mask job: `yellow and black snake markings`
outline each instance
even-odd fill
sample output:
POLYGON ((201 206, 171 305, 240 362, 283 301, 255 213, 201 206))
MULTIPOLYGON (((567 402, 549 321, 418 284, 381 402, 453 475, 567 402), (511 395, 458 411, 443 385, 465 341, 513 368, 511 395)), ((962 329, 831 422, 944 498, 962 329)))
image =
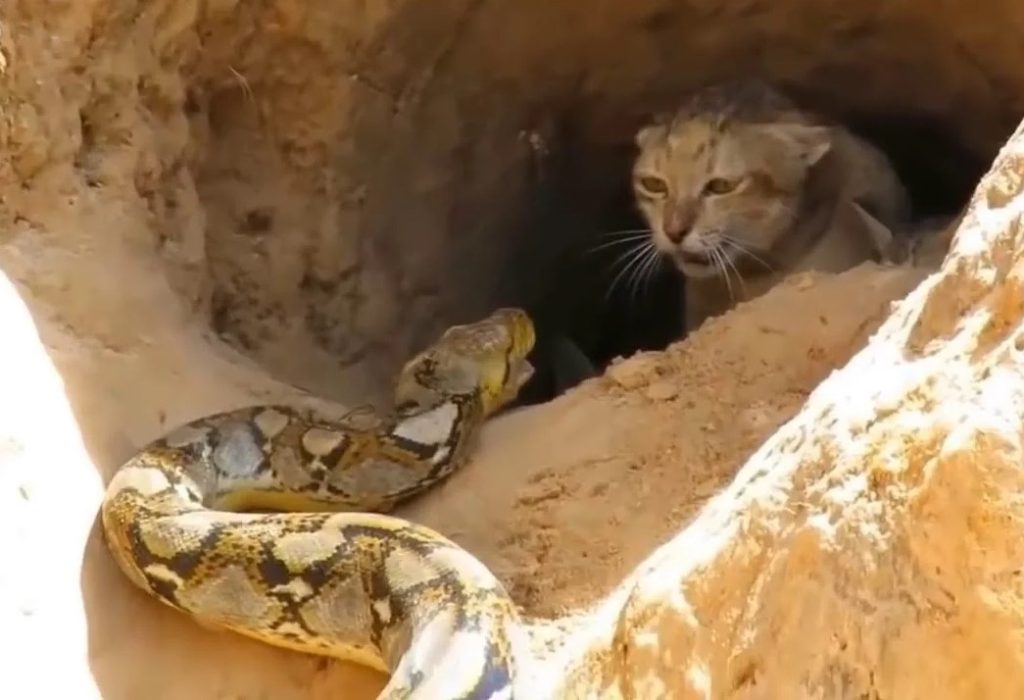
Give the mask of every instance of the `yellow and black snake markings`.
POLYGON ((251 406, 198 419, 151 443, 114 473, 101 508, 107 545, 124 573, 141 589, 206 625, 228 629, 285 648, 352 660, 392 674, 381 698, 476 700, 516 697, 518 673, 514 639, 520 632, 518 612, 500 582, 474 557, 433 530, 382 513, 440 481, 464 463, 483 421, 514 398, 533 370, 526 359, 535 342, 532 322, 521 309, 500 309, 484 320, 448 329, 437 342, 409 361, 399 374, 395 394, 396 414, 374 429, 358 429, 285 406, 251 406))

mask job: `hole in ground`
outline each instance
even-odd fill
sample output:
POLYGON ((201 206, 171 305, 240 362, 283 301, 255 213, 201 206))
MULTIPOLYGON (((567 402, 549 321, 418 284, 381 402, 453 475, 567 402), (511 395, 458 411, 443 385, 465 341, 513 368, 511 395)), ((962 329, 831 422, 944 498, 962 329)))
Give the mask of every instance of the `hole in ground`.
MULTIPOLYGON (((603 145, 578 138, 585 131, 568 127, 561 130, 565 156, 559 164, 557 182, 548 187, 558 205, 538 210, 536 227, 553 239, 568 238, 579 241, 563 253, 551 278, 541 281, 530 309, 539 322, 540 334, 536 356, 537 376, 523 392, 520 404, 546 401, 581 380, 574 359, 565 346, 566 339, 599 371, 617 356, 628 356, 638 351, 661 349, 684 336, 684 280, 667 259, 647 260, 633 252, 643 239, 613 236, 616 231, 644 231, 646 224, 636 212, 629 177, 634 151, 632 130, 617 134, 615 144, 603 145)), ((808 107, 828 114, 886 151, 910 192, 915 218, 955 215, 963 205, 990 163, 964 147, 941 121, 923 114, 862 114, 847 111, 804 91, 787 86, 808 107)))
POLYGON ((571 116, 564 121, 554 153, 560 154, 543 189, 549 205, 535 209, 533 228, 542 232, 545 240, 564 241, 547 277, 538 279, 525 297, 525 305, 538 323, 538 343, 533 358, 536 376, 522 391, 518 405, 545 401, 575 385, 585 377, 585 370, 600 371, 615 357, 631 355, 637 351, 661 349, 683 335, 682 279, 668 261, 659 256, 643 256, 640 246, 644 242, 646 225, 635 208, 630 182, 631 163, 634 154, 633 135, 628 131, 616 134, 612 143, 594 142, 571 116))
POLYGON ((1017 104, 995 82, 975 80, 980 64, 973 54, 948 50, 951 38, 930 10, 883 25, 852 5, 838 18, 812 4, 801 8, 802 21, 765 40, 761 33, 772 12, 721 17, 685 3, 639 2, 600 14, 572 3, 478 4, 468 13, 456 3, 438 2, 428 14, 408 4, 371 30, 317 2, 307 8, 318 21, 283 23, 271 12, 249 5, 210 22, 203 50, 188 97, 199 197, 204 206, 211 323, 225 338, 287 381, 346 402, 386 401, 394 373, 403 360, 450 325, 479 317, 498 305, 519 304, 534 312, 540 328, 539 371, 523 402, 547 399, 558 389, 545 355, 557 338, 570 338, 599 368, 615 356, 663 346, 682 334, 680 279, 668 265, 638 294, 621 282, 607 301, 616 249, 586 256, 607 231, 640 227, 627 185, 634 133, 652 112, 672 107, 682 94, 702 83, 755 73, 803 93, 807 105, 833 113, 881 144, 896 160, 923 214, 956 210, 1017 120, 1017 104), (920 23, 915 42, 905 42, 908 24, 920 23))

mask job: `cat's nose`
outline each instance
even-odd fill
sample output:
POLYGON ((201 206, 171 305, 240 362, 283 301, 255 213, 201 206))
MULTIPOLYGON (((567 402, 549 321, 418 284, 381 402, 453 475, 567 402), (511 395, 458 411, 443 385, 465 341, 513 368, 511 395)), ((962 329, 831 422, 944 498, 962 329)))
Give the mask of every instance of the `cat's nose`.
POLYGON ((680 243, 690 231, 694 222, 694 211, 691 206, 674 202, 665 209, 663 220, 663 228, 666 238, 676 246, 680 243))
POLYGON ((674 244, 679 244, 685 237, 688 232, 688 228, 680 226, 675 227, 666 227, 664 231, 666 237, 674 244))

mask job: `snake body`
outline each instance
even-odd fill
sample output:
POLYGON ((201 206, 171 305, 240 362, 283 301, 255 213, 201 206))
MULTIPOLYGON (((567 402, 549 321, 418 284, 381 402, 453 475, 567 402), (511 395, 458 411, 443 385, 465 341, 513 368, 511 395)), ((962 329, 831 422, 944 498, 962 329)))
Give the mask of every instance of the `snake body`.
POLYGON ((526 359, 535 342, 532 320, 520 309, 500 309, 479 322, 449 328, 439 340, 405 364, 396 382, 394 414, 372 429, 358 429, 283 405, 249 407, 199 418, 149 444, 116 471, 105 494, 100 517, 108 547, 121 570, 136 586, 208 627, 227 629, 280 647, 351 660, 391 673, 381 697, 465 700, 516 697, 516 641, 520 623, 516 609, 500 582, 473 556, 433 530, 383 513, 441 480, 465 462, 479 428, 489 415, 512 400, 533 371, 526 359))

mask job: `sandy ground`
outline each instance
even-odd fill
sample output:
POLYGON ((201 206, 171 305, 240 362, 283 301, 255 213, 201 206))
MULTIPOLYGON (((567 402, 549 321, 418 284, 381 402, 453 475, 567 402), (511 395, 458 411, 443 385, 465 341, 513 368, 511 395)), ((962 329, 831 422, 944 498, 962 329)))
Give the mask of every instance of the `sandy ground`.
POLYGON ((810 275, 792 280, 769 297, 737 309, 731 316, 709 323, 688 341, 661 352, 643 353, 613 365, 606 374, 545 405, 518 411, 493 421, 485 434, 479 458, 432 497, 406 509, 409 516, 449 532, 499 574, 528 613, 549 618, 599 601, 654 549, 686 524, 707 499, 719 491, 760 444, 798 410, 815 386, 856 352, 886 314, 890 301, 903 296, 921 276, 916 272, 865 266, 838 277, 810 275), (856 306, 842 303, 855 288, 856 306))
MULTIPOLYGON (((200 628, 130 588, 108 559, 94 520, 104 481, 132 450, 177 422, 229 406, 272 400, 297 400, 298 394, 219 342, 181 309, 161 276, 148 273, 144 258, 113 248, 102 250, 23 235, 0 246, 0 264, 13 283, 2 288, 5 346, 0 409, 4 546, 37 563, 28 577, 8 570, 2 576, 4 628, 25 633, 17 668, 29 698, 72 681, 75 698, 328 698, 344 687, 346 698, 372 697, 382 682, 377 675, 349 665, 306 658, 200 628), (68 673, 55 676, 41 669, 56 658, 68 673)), ((704 327, 687 342, 614 364, 606 374, 547 404, 515 411, 493 420, 484 431, 478 455, 461 473, 402 512, 447 534, 476 554, 502 578, 529 616, 554 617, 593 605, 656 547, 685 524, 773 430, 794 414, 812 389, 859 348, 888 311, 922 276, 918 272, 866 266, 837 277, 804 276, 704 327)))

